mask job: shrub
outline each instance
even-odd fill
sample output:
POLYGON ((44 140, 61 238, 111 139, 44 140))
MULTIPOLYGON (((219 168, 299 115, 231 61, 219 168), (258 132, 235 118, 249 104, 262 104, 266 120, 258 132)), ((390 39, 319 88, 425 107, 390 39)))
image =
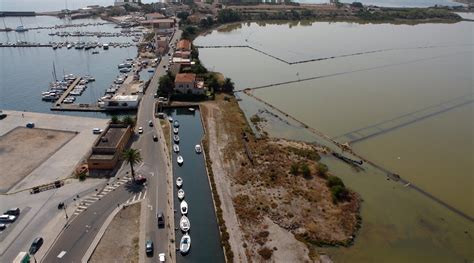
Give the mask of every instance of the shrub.
POLYGON ((328 167, 328 166, 323 163, 319 163, 317 167, 317 174, 322 177, 326 178, 327 177, 328 167))
POLYGON ((331 191, 332 197, 334 202, 337 202, 347 200, 349 196, 349 192, 348 191, 345 187, 340 185, 336 185, 336 186, 331 187, 331 191))
POLYGON ((274 251, 268 248, 269 247, 264 247, 260 249, 259 248, 258 253, 259 255, 266 260, 269 260, 271 257, 273 252, 274 251))
POLYGON ((80 172, 82 173, 79 173, 78 177, 79 181, 84 181, 86 178, 87 174, 84 172, 80 172))
POLYGON ((295 176, 298 175, 299 171, 299 165, 296 163, 292 163, 290 169, 290 174, 295 175, 295 176))
POLYGON ((311 172, 307 163, 303 163, 301 166, 301 172, 305 178, 307 178, 311 177, 311 172))
POLYGON ((344 183, 342 181, 339 177, 335 176, 329 176, 327 180, 327 186, 331 188, 335 186, 340 186, 345 187, 344 183))

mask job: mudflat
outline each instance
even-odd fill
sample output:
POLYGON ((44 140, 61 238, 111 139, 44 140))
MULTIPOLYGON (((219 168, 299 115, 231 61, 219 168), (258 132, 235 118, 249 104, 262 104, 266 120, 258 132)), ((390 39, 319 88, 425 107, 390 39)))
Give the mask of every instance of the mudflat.
POLYGON ((45 161, 64 145, 73 138, 76 134, 72 132, 34 128, 17 127, 0 137, 0 167, 2 167, 2 173, 0 173, 0 192, 6 191, 24 178, 45 161))

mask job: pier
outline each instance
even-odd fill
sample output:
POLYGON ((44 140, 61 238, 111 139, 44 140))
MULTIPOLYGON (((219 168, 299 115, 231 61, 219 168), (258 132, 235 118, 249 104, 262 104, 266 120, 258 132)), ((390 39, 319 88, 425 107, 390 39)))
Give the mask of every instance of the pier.
POLYGON ((332 138, 337 141, 346 142, 350 144, 362 141, 397 129, 414 123, 425 119, 451 110, 474 102, 472 94, 459 97, 455 99, 443 102, 409 113, 387 120, 362 128, 354 130, 332 138))
POLYGON ((81 77, 78 77, 72 82, 66 90, 59 98, 50 109, 52 111, 72 111, 93 112, 102 112, 106 110, 102 108, 100 108, 98 104, 82 104, 84 103, 78 104, 79 103, 67 104, 63 103, 64 99, 69 96, 70 92, 75 88, 81 79, 81 77))

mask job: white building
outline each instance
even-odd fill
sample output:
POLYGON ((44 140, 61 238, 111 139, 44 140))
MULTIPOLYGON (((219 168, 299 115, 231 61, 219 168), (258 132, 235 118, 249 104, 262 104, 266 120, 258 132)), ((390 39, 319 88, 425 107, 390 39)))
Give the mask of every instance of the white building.
POLYGON ((116 95, 112 97, 112 98, 99 103, 99 106, 106 109, 130 109, 130 110, 139 108, 138 107, 139 102, 142 96, 138 95, 116 95))
POLYGON ((141 2, 141 0, 115 0, 114 5, 115 6, 122 6, 126 4, 130 4, 129 5, 137 7, 141 2))

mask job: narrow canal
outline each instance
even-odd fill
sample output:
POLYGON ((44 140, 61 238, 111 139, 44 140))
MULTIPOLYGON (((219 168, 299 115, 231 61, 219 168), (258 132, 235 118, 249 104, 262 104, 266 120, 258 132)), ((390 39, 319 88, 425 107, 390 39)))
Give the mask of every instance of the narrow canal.
MULTIPOLYGON (((187 109, 172 109, 166 113, 174 119, 179 121, 179 146, 180 150, 179 154, 183 157, 184 161, 183 165, 179 166, 176 161, 178 154, 173 152, 172 158, 173 164, 173 172, 174 182, 178 176, 183 179, 183 184, 182 188, 185 192, 185 196, 184 200, 188 203, 188 217, 190 221, 191 228, 189 232, 191 239, 191 248, 189 253, 183 256, 180 252, 177 252, 177 262, 225 262, 221 245, 217 222, 204 160, 203 153, 199 154, 195 153, 195 145, 201 143, 201 139, 203 135, 203 129, 199 111, 191 112, 187 109)), ((175 182, 174 184, 175 227, 179 228, 179 222, 181 217, 180 206, 180 202, 177 197, 177 190, 175 182)), ((176 247, 178 247, 183 233, 178 229, 176 232, 176 247)))

